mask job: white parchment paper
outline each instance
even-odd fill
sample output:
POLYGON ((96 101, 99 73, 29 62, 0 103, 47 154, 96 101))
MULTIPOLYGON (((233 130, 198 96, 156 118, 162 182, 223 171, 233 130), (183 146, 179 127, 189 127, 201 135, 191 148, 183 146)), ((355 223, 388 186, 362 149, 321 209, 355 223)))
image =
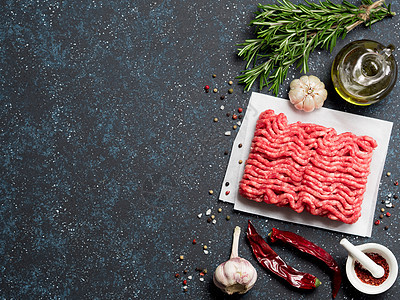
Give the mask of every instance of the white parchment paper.
POLYGON ((379 185, 385 162, 393 123, 386 121, 352 114, 325 108, 308 113, 295 109, 288 100, 257 93, 252 93, 242 124, 233 144, 230 158, 219 197, 220 200, 234 204, 234 209, 237 210, 280 220, 317 227, 340 232, 362 236, 370 237, 371 235, 379 185), (297 213, 289 208, 281 207, 264 203, 260 203, 246 199, 238 194, 239 183, 244 172, 245 162, 248 156, 256 124, 259 114, 268 109, 273 109, 276 114, 283 113, 287 116, 288 123, 293 123, 299 121, 306 123, 313 123, 334 128, 338 134, 345 132, 351 132, 357 135, 367 135, 373 137, 379 145, 374 151, 371 166, 371 172, 369 176, 362 206, 361 216, 355 224, 345 224, 339 221, 334 221, 324 217, 314 216, 307 212, 297 213), (228 187, 224 184, 229 181, 228 187), (243 163, 239 164, 240 159, 243 163))

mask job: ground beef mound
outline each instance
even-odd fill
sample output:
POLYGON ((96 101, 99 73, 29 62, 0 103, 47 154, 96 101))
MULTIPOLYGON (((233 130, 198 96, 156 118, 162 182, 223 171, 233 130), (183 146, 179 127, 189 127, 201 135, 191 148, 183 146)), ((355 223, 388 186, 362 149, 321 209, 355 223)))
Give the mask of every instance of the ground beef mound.
POLYGON ((264 202, 281 206, 287 206, 299 213, 305 210, 312 214, 321 216, 351 224, 356 222, 361 214, 361 206, 366 186, 373 151, 378 145, 373 138, 366 136, 357 136, 349 132, 338 134, 334 129, 312 124, 298 122, 289 125, 286 117, 283 113, 276 115, 272 109, 261 113, 258 120, 249 156, 246 162, 245 171, 239 186, 239 193, 246 198, 259 202, 264 202))

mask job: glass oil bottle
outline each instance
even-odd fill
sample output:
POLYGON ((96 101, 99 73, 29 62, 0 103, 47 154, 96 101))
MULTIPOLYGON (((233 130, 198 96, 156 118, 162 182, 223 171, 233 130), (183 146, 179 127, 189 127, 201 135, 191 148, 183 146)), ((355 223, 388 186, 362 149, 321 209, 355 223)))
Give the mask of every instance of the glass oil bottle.
POLYGON ((388 95, 395 85, 397 77, 397 66, 394 58, 392 54, 395 48, 391 45, 386 47, 377 42, 369 40, 358 40, 347 45, 341 49, 335 58, 331 70, 331 76, 336 91, 341 97, 352 104, 364 106, 373 104, 381 100, 388 95))

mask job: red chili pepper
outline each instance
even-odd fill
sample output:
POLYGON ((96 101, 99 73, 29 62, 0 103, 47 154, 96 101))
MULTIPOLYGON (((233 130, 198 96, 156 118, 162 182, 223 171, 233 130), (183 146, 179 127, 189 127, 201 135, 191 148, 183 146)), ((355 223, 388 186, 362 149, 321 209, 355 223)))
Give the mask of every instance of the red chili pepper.
POLYGON ((256 258, 261 265, 280 277, 284 279, 288 282, 293 286, 297 288, 304 289, 313 289, 319 286, 322 283, 315 276, 308 273, 301 272, 297 270, 286 264, 265 241, 256 231, 249 219, 246 234, 251 246, 253 252, 256 258))
POLYGON ((273 228, 269 235, 271 242, 276 242, 274 241, 280 240, 293 246, 299 250, 303 252, 307 253, 317 258, 322 261, 334 272, 333 276, 332 287, 332 297, 335 298, 340 288, 342 277, 340 269, 337 263, 330 254, 323 249, 301 236, 289 231, 283 231, 273 228))

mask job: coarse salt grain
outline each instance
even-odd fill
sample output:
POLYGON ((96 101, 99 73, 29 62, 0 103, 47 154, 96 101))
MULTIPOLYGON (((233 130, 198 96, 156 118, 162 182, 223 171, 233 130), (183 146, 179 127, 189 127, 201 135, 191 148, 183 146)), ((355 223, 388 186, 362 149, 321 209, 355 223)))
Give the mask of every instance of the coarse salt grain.
POLYGON ((203 254, 207 254, 205 255, 209 254, 209 251, 207 250, 202 251, 205 253, 203 254))
POLYGON ((224 108, 224 105, 221 105, 220 108, 222 110, 224 110, 225 106, 224 108))
POLYGON ((213 219, 212 223, 215 224, 216 224, 216 219, 213 219))
POLYGON ((203 282, 205 280, 203 279, 205 278, 201 277, 198 279, 203 282))
POLYGON ((196 216, 199 218, 203 217, 202 216, 202 213, 200 213, 196 216))
POLYGON ((211 209, 208 209, 205 214, 207 215, 207 216, 211 214, 211 209))
POLYGON ((188 279, 191 280, 193 278, 190 274, 190 276, 188 276, 188 279))
POLYGON ((225 134, 225 136, 230 136, 231 135, 231 131, 226 131, 225 134))

